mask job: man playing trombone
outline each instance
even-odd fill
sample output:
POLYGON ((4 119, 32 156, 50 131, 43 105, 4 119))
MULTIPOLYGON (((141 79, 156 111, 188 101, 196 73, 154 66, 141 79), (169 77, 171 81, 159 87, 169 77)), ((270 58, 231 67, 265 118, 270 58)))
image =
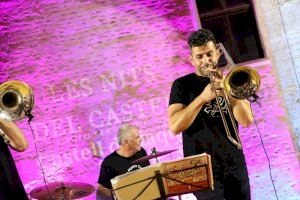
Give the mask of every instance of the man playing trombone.
POLYGON ((23 132, 18 128, 16 124, 12 121, 0 118, 0 135, 3 137, 0 137, 0 200, 24 200, 28 199, 27 195, 25 191, 16 167, 12 156, 8 147, 8 145, 13 149, 20 152, 24 151, 28 146, 27 140, 24 136, 23 132))
POLYGON ((221 54, 216 45, 216 41, 212 32, 206 29, 200 29, 190 35, 188 42, 190 49, 190 61, 195 69, 195 73, 188 74, 175 80, 172 86, 169 103, 168 112, 169 129, 176 135, 182 132, 184 157, 203 153, 205 152, 211 155, 215 188, 213 191, 203 191, 195 193, 197 199, 206 200, 219 200, 223 199, 230 200, 250 200, 250 190, 248 174, 245 159, 241 147, 236 140, 239 140, 238 136, 232 134, 233 141, 229 139, 225 129, 223 119, 227 122, 229 132, 233 133, 233 126, 238 123, 246 127, 250 125, 253 121, 251 113, 250 103, 246 100, 241 100, 230 97, 225 98, 222 91, 224 78, 223 75, 216 76, 216 68, 221 54), (229 118, 229 111, 226 106, 231 108, 233 119, 231 124, 229 118))

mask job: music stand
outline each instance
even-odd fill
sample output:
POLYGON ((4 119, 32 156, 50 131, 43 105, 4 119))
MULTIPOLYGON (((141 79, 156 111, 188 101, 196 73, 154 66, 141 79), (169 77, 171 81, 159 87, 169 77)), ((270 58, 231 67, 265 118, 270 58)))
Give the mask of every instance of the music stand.
MULTIPOLYGON (((184 169, 172 170, 167 170, 169 166, 171 166, 177 162, 182 162, 178 161, 166 163, 162 163, 161 166, 156 168, 153 175, 143 179, 113 189, 114 197, 129 200, 136 200, 143 195, 153 182, 156 181, 157 185, 156 189, 155 194, 153 192, 153 197, 157 199, 162 200, 166 199, 167 197, 179 195, 189 193, 195 191, 207 189, 213 189, 213 183, 210 156, 206 154, 205 156, 208 156, 206 163, 194 166, 188 167, 184 169), (192 173, 198 173, 203 172, 202 177, 207 178, 197 182, 186 181, 175 177, 180 177, 185 174, 189 175, 192 173), (138 194, 130 194, 129 190, 132 185, 135 191, 138 189, 138 184, 143 184, 143 186, 140 190, 138 194), (119 192, 123 189, 128 190, 125 192, 119 192), (159 197, 157 198, 157 188, 159 192, 159 197), (181 185, 177 185, 174 183, 180 183, 181 185), (145 185, 145 181, 149 182, 145 185), (123 195, 127 195, 126 197, 123 195)), ((195 159, 200 155, 188 157, 182 160, 189 161, 195 159)), ((151 187, 153 188, 153 184, 151 187)), ((145 194, 143 198, 145 198, 145 194)))

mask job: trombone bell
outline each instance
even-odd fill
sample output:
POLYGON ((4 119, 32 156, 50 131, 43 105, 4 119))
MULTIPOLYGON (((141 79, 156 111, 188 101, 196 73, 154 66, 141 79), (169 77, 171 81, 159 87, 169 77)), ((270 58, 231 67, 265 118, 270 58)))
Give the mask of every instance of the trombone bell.
POLYGON ((17 121, 22 119, 26 117, 24 116, 33 117, 30 113, 34 105, 34 97, 32 89, 25 83, 20 81, 13 80, 11 81, 7 81, 0 85, 0 118, 5 119, 12 121, 17 121))
POLYGON ((225 78, 224 83, 224 88, 225 92, 234 98, 239 99, 248 99, 253 96, 256 96, 255 92, 257 91, 260 85, 260 77, 257 71, 254 69, 250 67, 246 66, 239 66, 234 68, 229 72, 225 78))

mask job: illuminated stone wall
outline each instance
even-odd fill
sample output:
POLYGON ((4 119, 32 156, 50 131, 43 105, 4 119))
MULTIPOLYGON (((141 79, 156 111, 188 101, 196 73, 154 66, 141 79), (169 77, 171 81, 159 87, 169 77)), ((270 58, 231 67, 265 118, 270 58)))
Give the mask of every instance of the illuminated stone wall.
POLYGON ((274 64, 273 63, 273 68, 276 73, 277 80, 281 93, 282 98, 284 101, 288 116, 291 130, 292 132, 295 145, 298 150, 298 157, 299 159, 300 139, 300 50, 299 52, 300 44, 300 20, 299 16, 300 4, 300 0, 274 0, 268 1, 253 1, 262 42, 264 46, 266 57, 270 58, 274 64))

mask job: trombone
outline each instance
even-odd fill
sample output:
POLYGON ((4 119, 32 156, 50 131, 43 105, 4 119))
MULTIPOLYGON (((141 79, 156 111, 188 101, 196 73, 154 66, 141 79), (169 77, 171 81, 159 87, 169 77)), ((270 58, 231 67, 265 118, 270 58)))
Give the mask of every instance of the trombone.
POLYGON ((236 66, 226 50, 222 43, 216 45, 218 50, 221 51, 221 56, 223 53, 225 58, 228 63, 229 71, 224 80, 224 86, 221 90, 225 98, 225 107, 228 112, 229 116, 233 129, 233 137, 230 131, 226 119, 221 107, 220 103, 218 99, 217 89, 215 88, 213 79, 213 75, 210 71, 208 76, 212 85, 216 98, 217 105, 220 112, 221 118, 228 138, 238 149, 242 149, 242 146, 238 131, 238 128, 235 121, 228 97, 230 96, 236 99, 246 99, 252 102, 258 102, 258 97, 255 92, 259 89, 260 83, 260 77, 257 71, 251 67, 245 66, 236 66))
MULTIPOLYGON (((0 118, 3 119, 14 122, 22 119, 26 116, 28 117, 30 122, 30 120, 34 117, 30 113, 34 105, 34 97, 32 89, 25 83, 20 81, 12 80, 13 81, 8 81, 1 84, 0 87, 0 118)), ((3 139, 5 143, 9 144, 10 143, 9 139, 4 131, 0 128, 0 135, 3 139)))
POLYGON ((34 117, 31 115, 31 111, 34 105, 34 95, 32 89, 26 83, 19 81, 15 80, 11 80, 3 83, 0 86, 0 118, 12 121, 17 121, 22 119, 26 117, 27 116, 30 120, 34 117))

